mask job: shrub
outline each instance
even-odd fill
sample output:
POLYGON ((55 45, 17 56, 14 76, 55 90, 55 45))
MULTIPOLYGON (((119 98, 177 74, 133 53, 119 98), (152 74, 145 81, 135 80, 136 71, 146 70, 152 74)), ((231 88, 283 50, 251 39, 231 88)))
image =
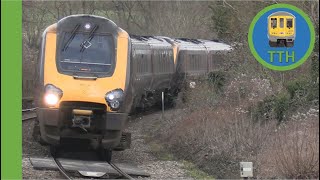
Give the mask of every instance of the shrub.
POLYGON ((296 98, 300 98, 304 96, 308 93, 309 81, 306 77, 301 77, 303 78, 300 78, 290 81, 286 84, 286 88, 290 95, 291 100, 292 99, 296 98))
POLYGON ((266 121, 274 118, 273 115, 273 109, 275 101, 275 97, 273 96, 267 96, 263 101, 259 102, 258 103, 257 105, 250 108, 251 112, 253 115, 255 121, 266 121))
POLYGON ((227 80, 225 73, 219 71, 217 72, 210 72, 208 75, 208 81, 210 85, 214 85, 213 86, 217 92, 222 92, 223 88, 226 83, 226 78, 227 80))
POLYGON ((312 77, 302 77, 288 82, 285 86, 292 100, 292 102, 291 106, 294 108, 301 106, 305 106, 307 104, 313 103, 314 105, 318 105, 319 99, 319 85, 316 81, 315 83, 312 77))
POLYGON ((267 96, 263 101, 259 102, 255 105, 254 105, 250 109, 256 121, 261 120, 267 120, 275 118, 280 122, 286 119, 286 115, 290 112, 294 111, 301 107, 307 107, 311 105, 318 105, 319 101, 319 84, 315 83, 308 77, 302 77, 290 81, 285 84, 287 92, 283 91, 280 93, 275 95, 267 96))
POLYGON ((291 121, 290 123, 282 125, 275 135, 272 146, 274 151, 272 156, 275 163, 277 173, 281 176, 286 178, 295 179, 308 179, 319 178, 319 122, 317 118, 311 119, 309 117, 308 121, 291 121))
POLYGON ((280 122, 284 120, 286 114, 290 107, 290 100, 288 95, 286 94, 282 94, 278 95, 275 99, 274 108, 275 118, 280 122))

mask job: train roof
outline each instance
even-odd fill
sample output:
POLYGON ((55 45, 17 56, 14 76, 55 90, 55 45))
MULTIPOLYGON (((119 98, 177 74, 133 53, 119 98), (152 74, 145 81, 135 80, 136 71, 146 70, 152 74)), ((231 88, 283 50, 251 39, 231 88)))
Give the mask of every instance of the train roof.
POLYGON ((214 41, 210 40, 201 40, 203 39, 199 40, 205 45, 208 50, 219 51, 228 51, 232 50, 232 47, 229 45, 225 43, 221 42, 214 41))
POLYGON ((277 11, 279 12, 275 12, 268 16, 268 17, 275 16, 289 16, 296 17, 294 15, 288 12, 282 11, 277 11))
POLYGON ((201 41, 200 41, 196 39, 180 38, 176 38, 175 40, 174 38, 174 43, 178 44, 178 46, 180 51, 183 50, 199 50, 204 51, 206 50, 205 46, 202 45, 201 41))
POLYGON ((178 39, 174 39, 174 42, 178 44, 180 50, 202 50, 221 51, 227 51, 232 50, 232 47, 226 43, 220 42, 217 40, 210 40, 196 39, 180 38, 176 38, 178 39))
POLYGON ((151 46, 164 47, 171 47, 171 45, 167 40, 162 37, 154 36, 142 36, 134 35, 130 35, 131 41, 134 44, 143 44, 151 46))
POLYGON ((221 42, 217 40, 208 40, 200 39, 180 38, 172 38, 164 36, 144 36, 130 35, 132 43, 135 44, 143 44, 153 46, 167 46, 178 45, 180 51, 181 50, 192 50, 207 51, 205 50, 214 51, 227 51, 232 50, 231 46, 225 43, 221 42))

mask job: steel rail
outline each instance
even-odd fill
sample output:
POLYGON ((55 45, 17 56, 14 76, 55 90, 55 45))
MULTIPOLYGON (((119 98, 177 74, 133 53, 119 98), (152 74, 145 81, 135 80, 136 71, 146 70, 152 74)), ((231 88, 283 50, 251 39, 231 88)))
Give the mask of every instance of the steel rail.
POLYGON ((129 175, 121 170, 121 169, 111 162, 108 162, 109 165, 113 168, 121 175, 127 178, 128 179, 134 180, 134 178, 133 178, 129 175))
POLYGON ((27 112, 36 110, 38 107, 34 107, 36 108, 24 109, 22 109, 22 112, 27 112))
POLYGON ((34 116, 23 118, 22 117, 22 121, 25 121, 33 119, 37 117, 37 115, 34 115, 34 116))

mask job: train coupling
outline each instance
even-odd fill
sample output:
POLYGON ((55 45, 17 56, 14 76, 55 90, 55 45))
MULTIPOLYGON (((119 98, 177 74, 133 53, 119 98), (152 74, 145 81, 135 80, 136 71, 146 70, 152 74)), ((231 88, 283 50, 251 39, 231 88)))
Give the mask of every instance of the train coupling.
POLYGON ((91 117, 93 113, 91 110, 85 110, 75 109, 71 112, 73 113, 72 126, 73 127, 77 127, 81 128, 85 130, 85 128, 90 128, 91 121, 91 117))

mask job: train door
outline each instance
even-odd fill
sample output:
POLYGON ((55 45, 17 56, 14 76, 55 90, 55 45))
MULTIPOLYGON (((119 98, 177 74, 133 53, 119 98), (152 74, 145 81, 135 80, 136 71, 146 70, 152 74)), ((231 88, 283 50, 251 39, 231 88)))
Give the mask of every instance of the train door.
POLYGON ((285 29, 286 31, 285 24, 285 18, 282 16, 278 18, 279 20, 279 33, 282 37, 285 33, 285 29))

